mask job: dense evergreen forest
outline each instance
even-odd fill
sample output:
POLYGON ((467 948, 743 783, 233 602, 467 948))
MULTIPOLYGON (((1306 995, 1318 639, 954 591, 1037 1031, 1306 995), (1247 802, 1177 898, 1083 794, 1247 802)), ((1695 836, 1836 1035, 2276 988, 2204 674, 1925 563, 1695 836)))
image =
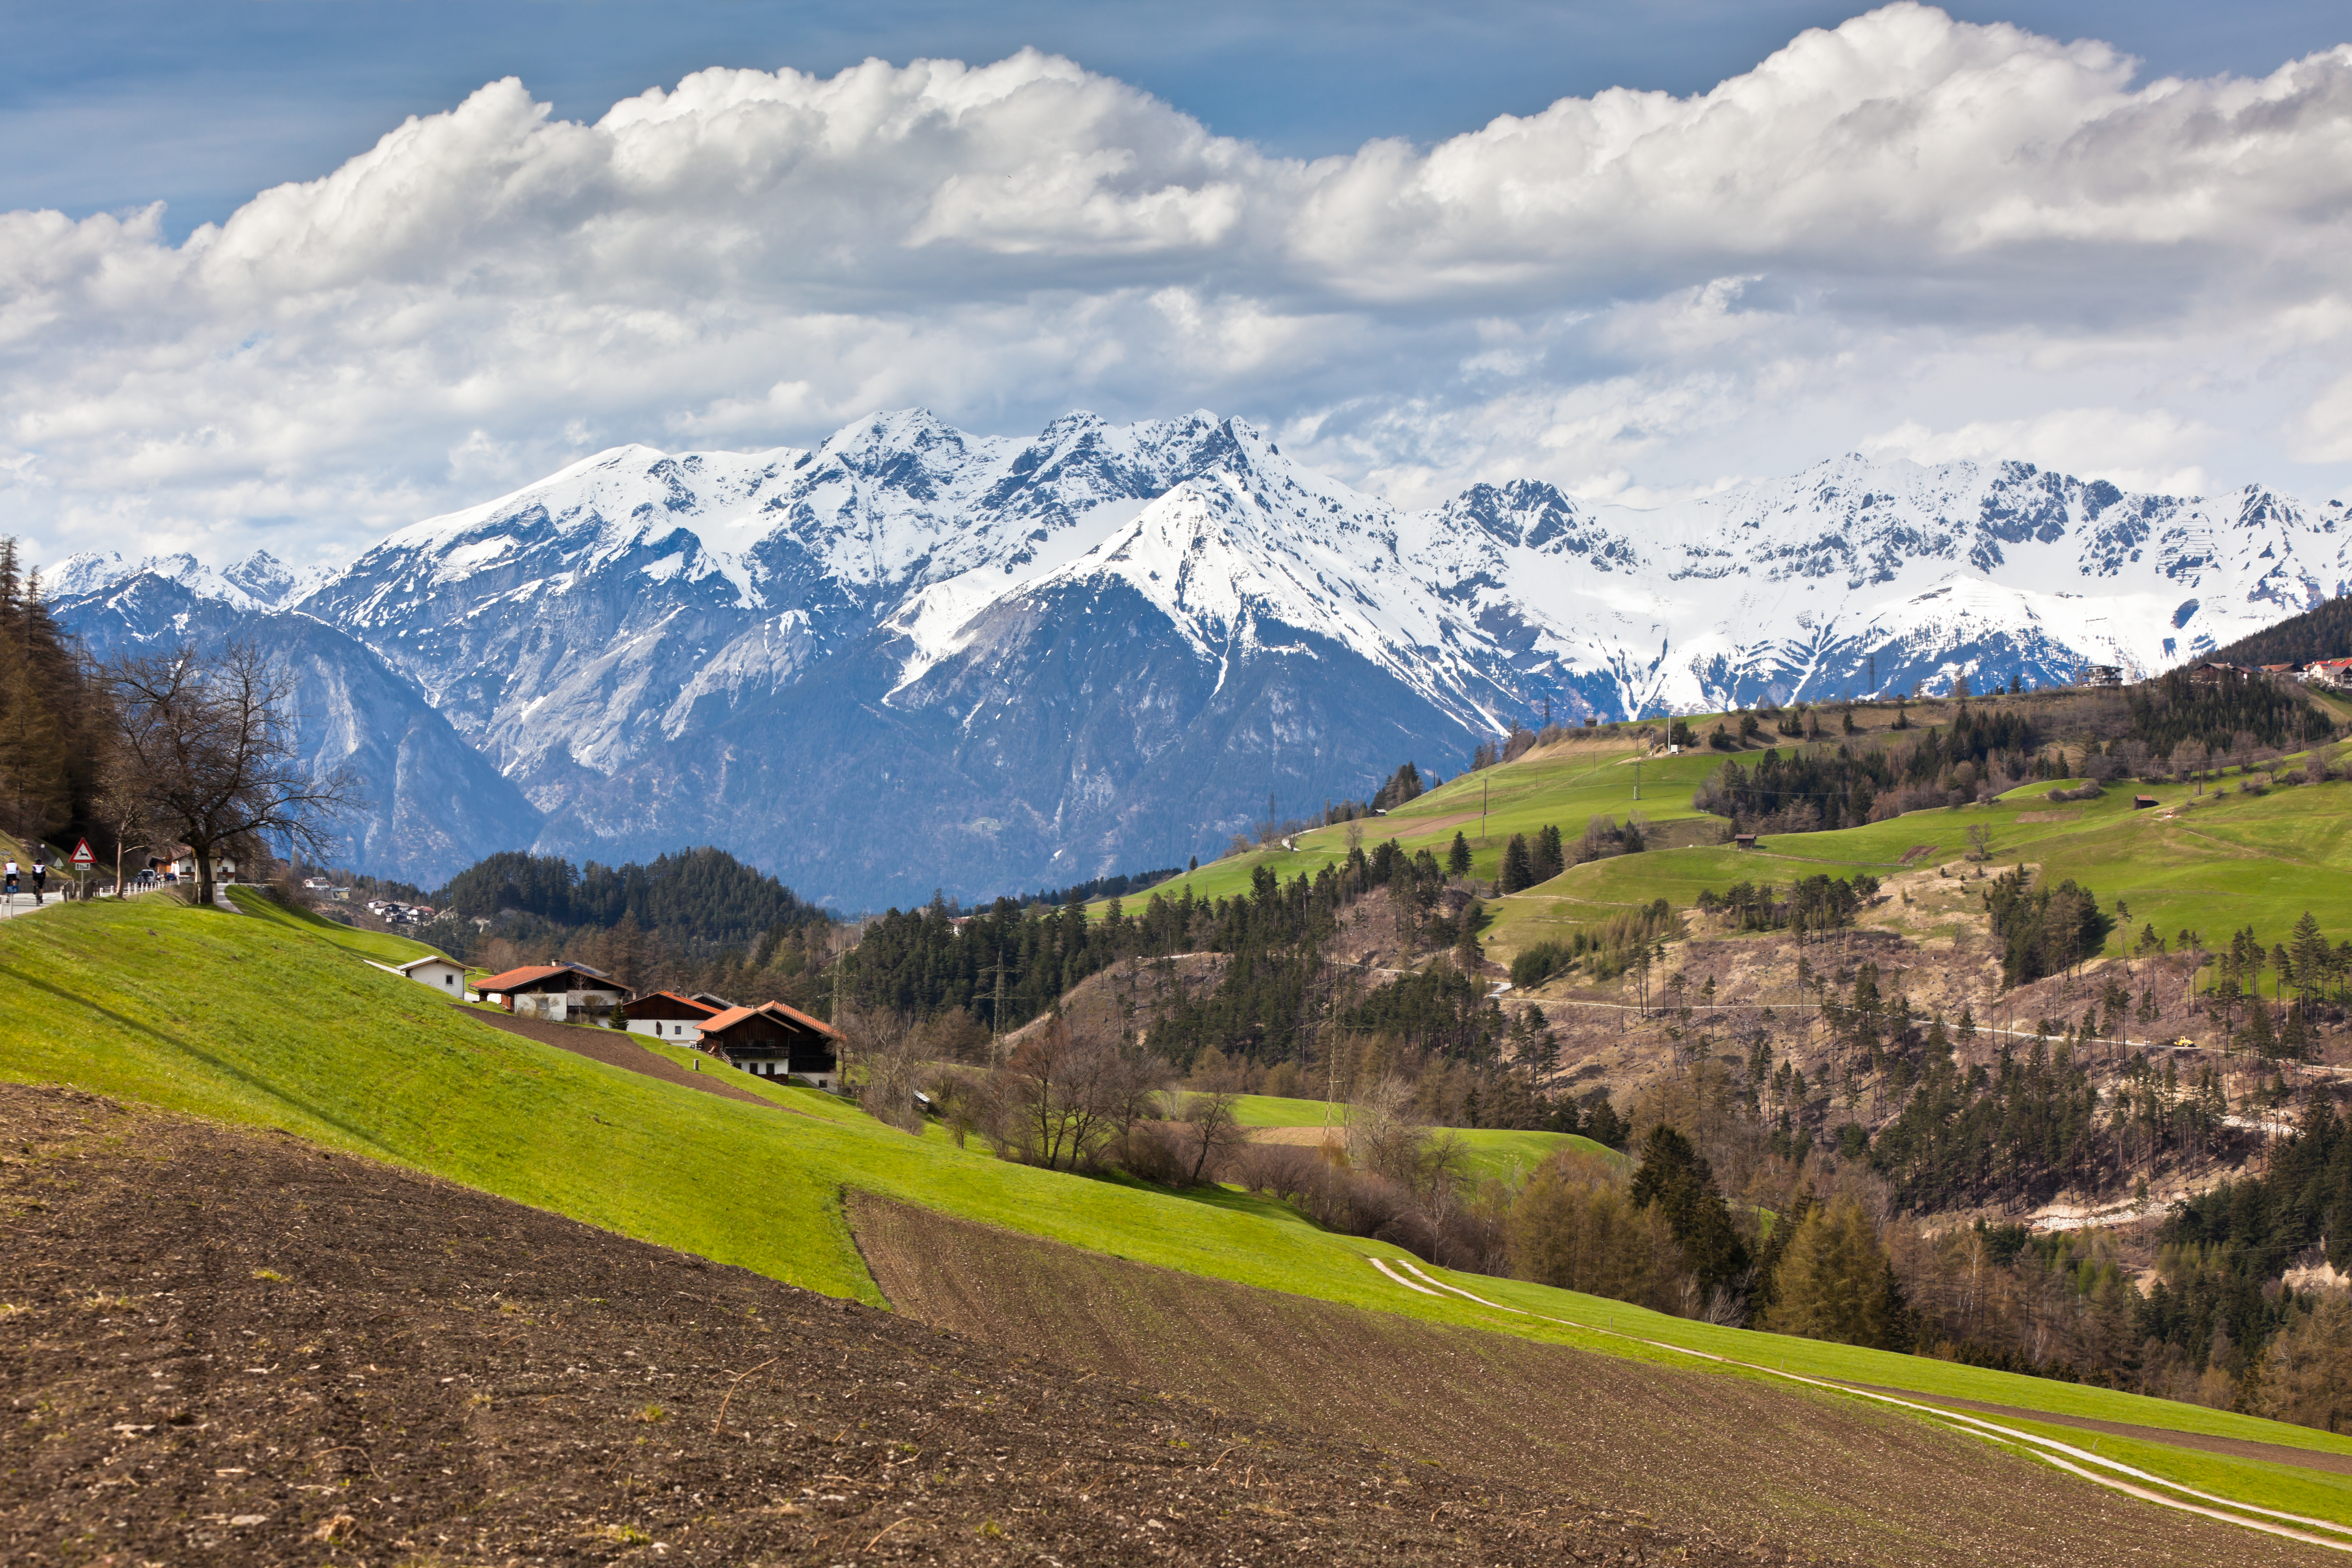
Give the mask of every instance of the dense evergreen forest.
POLYGON ((1937 727, 1905 746, 1863 747, 1842 742, 1834 750, 1799 750, 1784 757, 1777 748, 1767 750, 1752 767, 1730 760, 1694 795, 1696 808, 1732 819, 1746 832, 1796 832, 1841 828, 1931 805, 1976 799, 1980 788, 1994 780, 2051 775, 2033 724, 2021 711, 1969 709, 1964 703, 1948 729, 1937 727))
POLYGON ((1419 909, 1434 908, 1446 877, 1429 851, 1409 857, 1391 839, 1368 854, 1359 846, 1345 864, 1283 884, 1270 867, 1257 868, 1251 890, 1230 899, 1198 900, 1187 886, 1173 897, 1155 892, 1137 914, 1116 900, 1105 919, 1090 922, 1074 898, 1056 910, 1024 909, 1010 899, 1000 899, 985 912, 962 920, 941 900, 916 911, 890 910, 868 924, 847 966, 849 995, 859 1005, 921 1017, 953 1009, 967 1010, 994 1032, 1011 1029, 1046 1010, 1070 987, 1117 961, 1206 952, 1231 954, 1242 961, 1229 967, 1229 981, 1245 989, 1265 965, 1284 966, 1318 950, 1340 910, 1374 888, 1393 886, 1419 909))
POLYGON ((747 946, 758 936, 830 918, 775 879, 716 847, 704 847, 661 856, 646 865, 605 866, 593 861, 578 868, 560 858, 508 852, 493 855, 454 877, 435 901, 451 912, 469 919, 519 913, 555 928, 616 927, 626 918, 641 930, 656 931, 686 954, 705 954, 720 948, 747 946))
POLYGON ((89 677, 49 616, 37 572, 20 566, 16 539, 0 535, 0 732, 8 742, 0 751, 0 823, 14 837, 70 843, 86 834, 101 853, 110 854, 114 844, 102 820, 99 759, 109 717, 105 694, 89 677))
POLYGON ((1024 908, 1040 905, 1057 907, 1069 902, 1088 903, 1103 899, 1117 898, 1158 885, 1179 875, 1182 868, 1171 867, 1139 872, 1107 875, 1065 888, 1045 889, 1024 896, 1016 901, 1024 908))
POLYGON ((2323 1100, 2312 1109, 2299 1135, 2273 1143, 2264 1175, 2221 1184, 2174 1206, 2161 1231, 2160 1281, 2148 1291, 2137 1316, 2140 1334, 2176 1349, 2201 1373, 2219 1356, 2232 1375, 2295 1315, 2294 1292, 2272 1288, 2300 1254, 2320 1255, 2339 1270, 2352 1271, 2352 1124, 2323 1100))
POLYGON ((1251 890, 1225 900, 1154 894, 1139 912, 1115 901, 1106 919, 1089 922, 1075 900, 1055 910, 1023 910, 1006 898, 982 914, 960 920, 942 900, 914 911, 891 910, 868 925, 845 967, 845 994, 859 1006, 922 1017, 961 1009, 993 1032, 1012 1029, 1046 1010, 1070 987, 1117 962, 1207 952, 1226 957, 1222 981, 1204 994, 1171 999, 1151 1033, 1155 1049, 1181 1068, 1209 1046, 1260 1061, 1299 1060, 1319 1031, 1339 1026, 1395 1033, 1444 1057, 1490 1058, 1508 1025, 1465 973, 1413 977, 1406 986, 1372 988, 1361 1004, 1346 999, 1364 983, 1328 963, 1324 949, 1349 907, 1374 889, 1386 889, 1425 941, 1452 949, 1475 941, 1478 906, 1446 910, 1447 874, 1429 850, 1409 855, 1391 839, 1368 851, 1358 845, 1344 863, 1283 882, 1270 867, 1257 868, 1251 890))
POLYGON ((2352 595, 2333 599, 2315 608, 2213 650, 2207 658, 2215 662, 2248 666, 2297 663, 2352 657, 2352 595))
POLYGON ((2229 669, 2177 669, 2128 691, 2133 738, 2147 745, 2156 756, 2179 760, 2184 747, 2209 756, 2232 753, 2252 746, 2288 751, 2328 738, 2334 723, 2302 694, 2267 678, 2229 669))

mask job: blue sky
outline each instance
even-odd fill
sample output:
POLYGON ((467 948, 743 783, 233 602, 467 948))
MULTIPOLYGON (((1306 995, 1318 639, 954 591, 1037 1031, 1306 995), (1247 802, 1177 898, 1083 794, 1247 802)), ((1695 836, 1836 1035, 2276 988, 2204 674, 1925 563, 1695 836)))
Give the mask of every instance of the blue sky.
POLYGON ((1924 462, 2021 460, 2168 494, 2218 494, 2256 483, 2316 500, 2352 491, 2352 30, 2339 4, 1886 5, 1873 11, 1769 0, 1450 8, 1370 0, 1174 5, 362 3, 0 4, 0 506, 37 561, 85 547, 336 563, 404 523, 489 499, 611 445, 744 449, 811 445, 875 410, 922 405, 975 432, 1025 435, 1076 407, 1127 420, 1206 408, 1260 423, 1294 456, 1403 506, 1431 505, 1477 480, 1548 479, 1586 502, 1654 505, 1856 453, 1924 462))
MULTIPOLYGON (((447 110, 486 81, 513 74, 563 117, 595 120, 614 101, 712 65, 831 72, 866 58, 955 58, 979 64, 1030 45, 1144 88, 1223 133, 1298 156, 1344 153, 1376 136, 1429 141, 1618 85, 1690 94, 1748 68, 1807 26, 1833 26, 1859 7, 1797 0, 1675 0, 1595 5, 1507 0, 1448 5, 1365 0, 940 4, 934 0, 254 0, 191 4, 7 0, 0 90, 0 208, 52 206, 75 216, 164 200, 167 233, 221 219, 263 187, 324 175, 405 116, 447 110)), ((2256 74, 2352 36, 2343 5, 2303 0, 2233 0, 2229 5, 2163 0, 2073 0, 2069 3, 1945 5, 1960 19, 2011 21, 2058 38, 2098 37, 2141 58, 2149 75, 2256 74)))

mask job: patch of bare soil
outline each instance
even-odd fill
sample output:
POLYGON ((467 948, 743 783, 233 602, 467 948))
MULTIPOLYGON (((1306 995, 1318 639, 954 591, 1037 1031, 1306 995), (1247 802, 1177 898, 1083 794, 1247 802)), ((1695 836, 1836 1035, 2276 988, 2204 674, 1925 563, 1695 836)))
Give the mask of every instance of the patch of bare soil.
POLYGON ((627 1032, 561 1024, 459 1006, 458 1010, 488 1026, 499 1028, 624 1069, 727 1098, 776 1109, 783 1109, 740 1086, 728 1082, 725 1071, 696 1071, 646 1048, 627 1032))
POLYGON ((1899 1413, 1742 1377, 1656 1367, 1475 1331, 1459 1330, 1164 1271, 861 1196, 852 1198, 853 1226, 885 1295, 908 1317, 1034 1352, 1099 1377, 1180 1393, 1218 1407, 1384 1447, 1422 1474, 1452 1474, 1471 1486, 1525 1487, 1554 1509, 1590 1509, 1673 1521, 1700 1542, 1757 1542, 1813 1560, 1878 1564, 2098 1565, 2315 1563, 2332 1554, 2183 1517, 2105 1492, 1899 1413))
POLYGON ((415 1174, 320 1152, 289 1137, 136 1111, 72 1090, 0 1086, 0 1384, 8 1427, 0 1474, 0 1563, 34 1564, 325 1564, 373 1568, 539 1563, 1728 1563, 1756 1560, 1666 1528, 1563 1505, 1535 1489, 1400 1463, 1357 1444, 1142 1390, 597 1230, 415 1174))
POLYGON ((1415 960, 1411 921, 1406 919, 1387 886, 1370 890, 1346 911, 1328 950, 1335 962, 1362 970, 1362 984, 1370 988, 1391 977, 1377 972, 1408 969, 1415 960))
POLYGON ((1219 952, 1179 954, 1166 959, 1127 959, 1087 977, 1065 994, 1058 1014, 1044 1015, 1011 1033, 1005 1039, 1015 1043, 1036 1031, 1051 1026, 1056 1016, 1075 1037, 1090 1042, 1120 1040, 1132 1029, 1137 1038, 1144 1038, 1160 1017, 1181 1000, 1196 997, 1222 979, 1227 958, 1219 952))
POLYGON ((1346 1136, 1344 1126, 1313 1126, 1262 1127, 1249 1129, 1249 1140, 1254 1142, 1309 1147, 1344 1147, 1346 1136))

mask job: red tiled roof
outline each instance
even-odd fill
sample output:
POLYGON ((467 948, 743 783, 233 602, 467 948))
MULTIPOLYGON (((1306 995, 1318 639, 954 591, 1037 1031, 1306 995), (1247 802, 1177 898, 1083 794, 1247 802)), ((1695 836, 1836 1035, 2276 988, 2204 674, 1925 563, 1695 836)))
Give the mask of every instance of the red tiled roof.
POLYGON ((701 1022, 698 1027, 705 1034, 719 1033, 756 1015, 764 1014, 793 1022, 837 1041, 842 1037, 836 1029, 782 1003, 769 1002, 756 1007, 736 1006, 701 1022))
POLYGON ((761 1004, 761 1010, 785 1017, 837 1040, 841 1038, 839 1031, 831 1026, 780 1002, 761 1004))

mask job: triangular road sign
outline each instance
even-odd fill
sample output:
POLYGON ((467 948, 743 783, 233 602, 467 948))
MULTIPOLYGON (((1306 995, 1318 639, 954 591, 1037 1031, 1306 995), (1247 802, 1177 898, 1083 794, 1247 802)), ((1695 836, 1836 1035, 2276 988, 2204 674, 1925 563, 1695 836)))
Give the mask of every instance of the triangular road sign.
POLYGON ((86 838, 79 841, 70 858, 70 863, 78 867, 88 867, 95 864, 95 857, 86 838))

